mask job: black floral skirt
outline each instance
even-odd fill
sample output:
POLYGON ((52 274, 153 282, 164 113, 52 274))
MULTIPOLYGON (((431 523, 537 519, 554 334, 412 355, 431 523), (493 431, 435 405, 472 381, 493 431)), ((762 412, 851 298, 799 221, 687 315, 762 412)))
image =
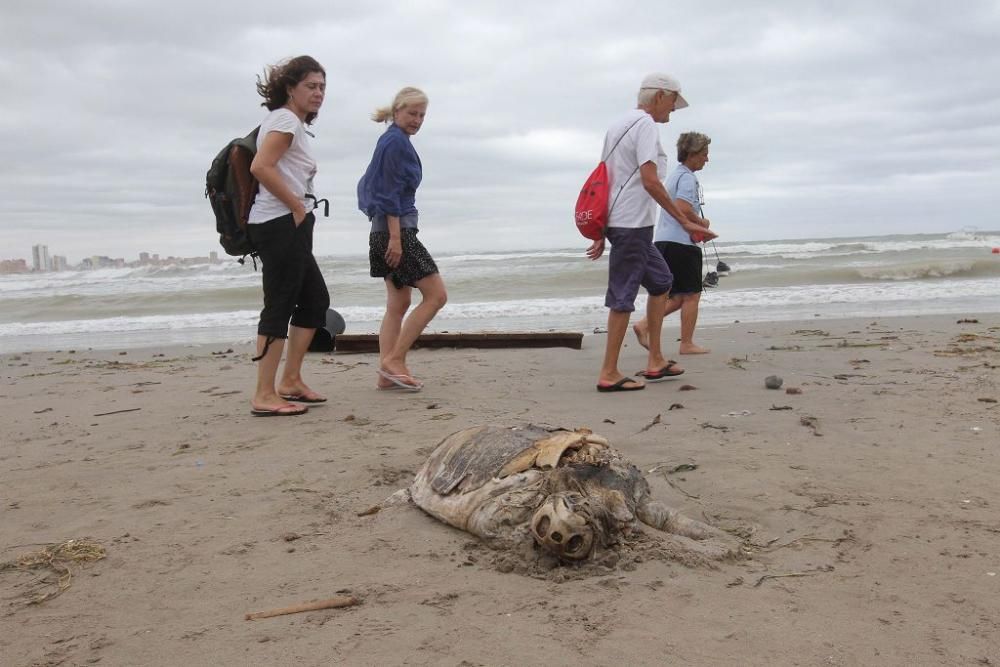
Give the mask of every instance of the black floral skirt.
POLYGON ((402 257, 399 265, 393 269, 386 263, 385 254, 388 248, 389 232, 371 232, 369 238, 370 275, 373 277, 390 278, 397 289, 407 286, 412 287, 420 280, 439 271, 433 258, 417 237, 418 230, 414 228, 404 228, 400 230, 401 235, 402 257))

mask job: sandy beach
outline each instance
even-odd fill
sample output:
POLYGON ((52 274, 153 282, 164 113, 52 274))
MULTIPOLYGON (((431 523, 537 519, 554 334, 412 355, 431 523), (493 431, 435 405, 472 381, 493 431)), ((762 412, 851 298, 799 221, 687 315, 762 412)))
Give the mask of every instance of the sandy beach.
MULTIPOLYGON (((65 350, 0 356, 0 565, 0 631, 0 665, 609 665, 988 665, 1000 663, 1000 315, 949 316, 731 324, 698 331, 710 355, 679 358, 687 373, 636 393, 601 394, 593 390, 605 337, 588 334, 582 350, 417 350, 410 363, 427 387, 417 395, 375 391, 375 355, 310 355, 310 383, 331 400, 296 418, 251 418, 248 407, 253 370, 248 349, 220 346, 114 351, 65 350), (739 535, 750 557, 712 567, 690 567, 648 551, 650 556, 582 577, 565 567, 534 576, 499 571, 490 548, 409 506, 356 515, 408 483, 434 446, 453 431, 484 423, 588 427, 605 436, 644 471, 656 498, 739 535), (55 588, 55 573, 12 565, 20 557, 69 540, 88 540, 104 550, 104 559, 69 565, 72 576, 64 593, 35 605, 26 602, 55 588), (339 595, 358 596, 360 605, 249 621, 244 614, 339 595), (764 388, 769 374, 784 378, 780 391, 764 388)), ((630 336, 623 354, 624 371, 643 368, 645 355, 630 336)), ((665 332, 666 350, 676 350, 674 320, 665 332)))

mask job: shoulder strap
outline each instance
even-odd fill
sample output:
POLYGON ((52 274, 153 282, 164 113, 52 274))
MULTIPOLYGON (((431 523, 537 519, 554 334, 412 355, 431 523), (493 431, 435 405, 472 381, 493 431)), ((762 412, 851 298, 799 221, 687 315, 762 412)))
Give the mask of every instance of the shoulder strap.
POLYGON ((615 143, 607 155, 603 157, 601 161, 606 161, 625 137, 632 128, 642 119, 642 115, 630 125, 622 135, 615 143))
MULTIPOLYGON (((641 165, 637 165, 637 166, 626 180, 619 188, 609 208, 608 214, 609 218, 619 196, 631 179, 638 171, 641 165)), ((602 160, 603 163, 610 156, 632 128, 642 119, 642 115, 632 123, 615 143, 611 150, 608 153, 602 160)))
POLYGON ((242 147, 251 153, 251 155, 255 155, 257 151, 257 143, 260 127, 259 125, 248 134, 244 137, 234 140, 233 143, 242 147))
POLYGON ((624 188, 639 169, 639 165, 619 188, 609 209, 609 217, 619 196, 624 188))

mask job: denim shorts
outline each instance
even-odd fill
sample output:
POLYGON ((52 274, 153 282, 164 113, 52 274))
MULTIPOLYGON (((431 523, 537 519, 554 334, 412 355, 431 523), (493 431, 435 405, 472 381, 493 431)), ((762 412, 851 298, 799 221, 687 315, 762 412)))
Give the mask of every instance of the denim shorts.
POLYGON ((611 245, 609 260, 608 288, 606 293, 605 306, 614 311, 631 312, 635 310, 634 303, 641 285, 652 296, 658 296, 669 292, 673 282, 673 277, 667 264, 660 252, 655 248, 652 241, 654 228, 651 226, 639 228, 627 228, 607 227, 606 236, 611 245))

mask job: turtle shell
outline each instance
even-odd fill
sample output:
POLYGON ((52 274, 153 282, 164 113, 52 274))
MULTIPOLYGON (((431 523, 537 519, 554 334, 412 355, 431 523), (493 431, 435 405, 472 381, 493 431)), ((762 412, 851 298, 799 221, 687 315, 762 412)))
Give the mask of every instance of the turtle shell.
POLYGON ((463 430, 449 436, 438 446, 424 466, 433 492, 445 496, 456 490, 463 492, 476 490, 498 475, 504 465, 526 450, 533 448, 536 442, 549 436, 549 431, 539 427, 529 426, 518 428, 507 428, 486 425, 463 430))

